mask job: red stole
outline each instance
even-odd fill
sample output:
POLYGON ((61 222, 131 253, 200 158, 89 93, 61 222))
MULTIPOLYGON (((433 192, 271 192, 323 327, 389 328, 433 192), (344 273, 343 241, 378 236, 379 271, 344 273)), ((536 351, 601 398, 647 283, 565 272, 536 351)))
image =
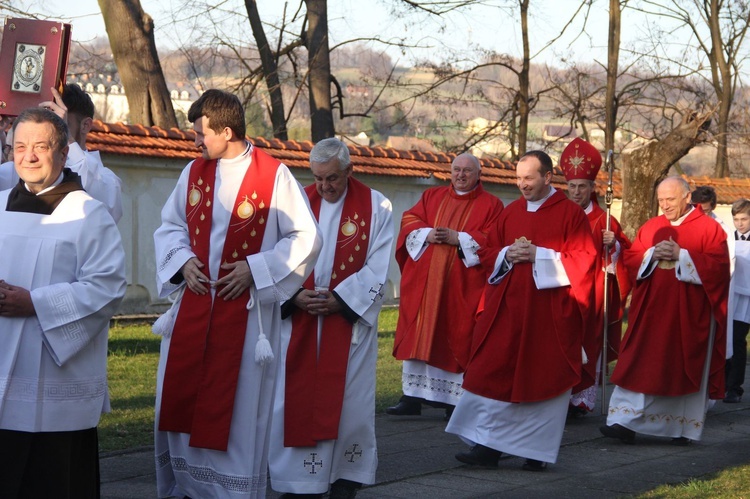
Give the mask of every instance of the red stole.
MULTIPOLYGON (((163 384, 159 430, 191 434, 190 446, 226 451, 228 443, 236 390, 247 326, 249 290, 234 300, 212 299, 212 294, 198 295, 186 288, 177 316, 171 341, 163 384)), ((240 187, 231 216, 223 247, 221 262, 226 263, 245 260, 247 256, 260 251, 273 192, 279 162, 257 148, 253 148, 251 162, 240 187)), ((195 159, 190 171, 186 207, 186 218, 193 252, 202 263, 208 264, 217 160, 195 159)), ((220 268, 219 279, 229 272, 220 268)))
MULTIPOLYGON (((317 341, 318 316, 299 311, 292 316, 293 326, 285 364, 286 368, 284 419, 284 447, 308 447, 317 445, 317 441, 337 439, 343 401, 353 325, 340 313, 323 316, 319 349, 317 341)), ((365 185, 350 176, 342 211, 334 259, 334 267, 329 288, 333 289, 341 282, 365 266, 369 243, 372 209, 371 190, 365 185)), ((311 208, 317 220, 320 216, 321 198, 313 184, 304 189, 310 200, 311 208)), ((304 289, 314 289, 314 274, 304 284, 304 289)))

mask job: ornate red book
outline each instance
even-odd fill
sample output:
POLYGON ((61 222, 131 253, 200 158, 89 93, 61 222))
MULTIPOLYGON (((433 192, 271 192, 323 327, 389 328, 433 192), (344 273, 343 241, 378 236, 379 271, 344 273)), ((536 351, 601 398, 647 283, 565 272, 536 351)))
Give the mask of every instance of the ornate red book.
POLYGON ((16 116, 26 108, 36 106, 42 101, 52 100, 51 88, 56 88, 61 92, 64 85, 67 71, 71 34, 71 25, 59 22, 14 18, 10 18, 5 21, 2 43, 0 50, 0 115, 16 116))

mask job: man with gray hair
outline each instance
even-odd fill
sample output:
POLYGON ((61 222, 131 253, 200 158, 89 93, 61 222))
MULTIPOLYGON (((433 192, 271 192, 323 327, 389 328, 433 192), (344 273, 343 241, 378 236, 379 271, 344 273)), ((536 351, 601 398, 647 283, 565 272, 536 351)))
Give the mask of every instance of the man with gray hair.
POLYGON ((480 264, 477 251, 485 242, 503 208, 502 202, 496 197, 484 191, 480 180, 481 168, 478 159, 469 153, 457 155, 451 166, 451 185, 427 189, 417 204, 403 214, 396 249, 396 258, 402 274, 399 314, 393 356, 403 361, 402 388, 404 394, 397 405, 387 408, 387 414, 400 416, 421 414, 421 403, 446 409, 446 421, 462 393, 463 371, 468 360, 475 314, 488 275, 480 264))
POLYGON ((610 400, 607 425, 599 428, 604 435, 632 445, 637 433, 671 438, 674 445, 686 445, 701 438, 709 399, 724 399, 725 342, 730 263, 725 233, 719 225, 690 204, 690 186, 680 177, 668 177, 657 187, 657 199, 663 214, 649 220, 640 228, 631 248, 624 251, 624 260, 630 275, 636 278, 630 307, 628 328, 622 340, 618 362, 610 380, 616 385, 610 400))
POLYGON ((375 368, 377 357, 377 321, 382 302, 394 236, 391 203, 381 194, 353 178, 348 148, 337 138, 328 138, 317 143, 309 155, 314 183, 305 189, 323 238, 323 247, 312 274, 295 296, 282 305, 282 318, 293 325, 282 334, 281 362, 278 367, 271 431, 269 465, 272 488, 286 496, 322 497, 331 486, 330 499, 354 498, 361 484, 374 484, 377 462, 374 421, 375 401, 375 368))

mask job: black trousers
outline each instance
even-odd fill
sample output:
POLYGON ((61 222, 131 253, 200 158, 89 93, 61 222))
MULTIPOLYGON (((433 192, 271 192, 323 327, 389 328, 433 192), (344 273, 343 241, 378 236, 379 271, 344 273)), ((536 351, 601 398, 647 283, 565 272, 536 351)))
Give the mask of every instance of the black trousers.
POLYGON ((746 337, 750 329, 750 324, 739 321, 733 321, 733 356, 727 360, 725 371, 726 392, 742 396, 744 390, 742 386, 744 382, 747 359, 747 342, 746 337))
POLYGON ((6 430, 0 430, 0 498, 5 499, 98 499, 100 495, 100 487, 97 428, 67 432, 48 432, 34 433, 6 430))

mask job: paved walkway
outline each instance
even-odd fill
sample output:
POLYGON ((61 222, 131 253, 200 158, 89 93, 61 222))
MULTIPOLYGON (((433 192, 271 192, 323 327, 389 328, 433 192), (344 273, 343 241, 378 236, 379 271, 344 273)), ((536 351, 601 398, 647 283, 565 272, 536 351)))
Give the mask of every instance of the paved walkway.
MULTIPOLYGON (((702 440, 687 447, 672 446, 667 439, 638 435, 635 446, 602 437, 598 430, 605 420, 598 407, 593 414, 568 422, 557 464, 551 464, 545 473, 522 472, 523 458, 504 456, 497 470, 473 469, 456 461, 453 455, 468 448, 455 436, 444 432, 443 410, 427 409, 418 417, 375 416, 379 451, 379 465, 376 484, 362 489, 357 498, 428 498, 433 499, 482 498, 614 498, 645 492, 663 484, 674 484, 742 464, 750 464, 750 401, 737 404, 717 403, 709 412, 702 440)), ((102 497, 106 499, 141 499, 155 497, 155 479, 152 448, 101 455, 102 497)), ((275 498, 279 495, 268 490, 267 498, 275 498)))

